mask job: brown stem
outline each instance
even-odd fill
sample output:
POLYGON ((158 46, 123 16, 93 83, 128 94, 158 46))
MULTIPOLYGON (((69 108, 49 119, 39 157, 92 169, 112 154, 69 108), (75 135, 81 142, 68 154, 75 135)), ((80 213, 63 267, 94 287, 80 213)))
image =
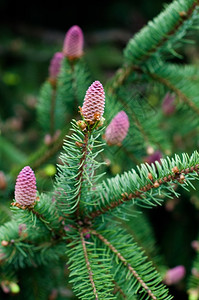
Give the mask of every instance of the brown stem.
POLYGON ((88 257, 87 248, 86 250, 86 245, 83 232, 80 229, 80 234, 82 246, 83 248, 84 256, 86 264, 87 270, 88 270, 89 278, 93 289, 94 297, 95 295, 95 300, 98 300, 99 299, 98 296, 94 281, 92 271, 88 257))
POLYGON ((78 182, 80 179, 80 185, 79 192, 77 196, 77 200, 78 202, 76 212, 76 217, 79 218, 80 212, 79 202, 80 200, 81 194, 81 190, 83 182, 84 179, 83 179, 85 163, 86 159, 88 143, 89 135, 88 137, 88 132, 85 133, 84 144, 82 146, 82 150, 83 154, 81 159, 80 162, 81 168, 80 166, 79 174, 77 178, 78 182))
POLYGON ((97 236, 105 245, 109 247, 109 248, 119 259, 123 264, 138 281, 140 284, 145 290, 153 300, 157 300, 157 298, 156 297, 145 283, 134 269, 122 255, 107 239, 100 234, 94 230, 91 230, 91 233, 97 236))
POLYGON ((156 270, 160 269, 158 268, 160 267, 156 264, 151 256, 151 254, 146 247, 143 247, 143 243, 142 242, 138 237, 135 232, 128 224, 129 223, 125 223, 123 220, 116 217, 114 218, 119 221, 122 225, 133 238, 136 243, 137 243, 139 247, 141 247, 145 254, 147 258, 150 262, 152 262, 153 265, 156 270))
POLYGON ((107 212, 108 211, 113 209, 124 203, 129 201, 133 199, 139 198, 141 199, 144 195, 145 193, 154 188, 158 188, 161 185, 163 185, 168 182, 176 180, 182 184, 185 179, 183 174, 187 174, 190 173, 195 172, 199 173, 199 164, 196 165, 191 167, 184 170, 184 169, 180 171, 176 172, 174 170, 173 175, 171 175, 165 176, 165 177, 148 184, 133 193, 127 194, 129 193, 125 193, 121 194, 121 198, 117 200, 113 201, 108 205, 92 212, 91 211, 90 216, 87 216, 86 219, 90 220, 95 218, 107 212))
POLYGON ((115 289, 113 293, 116 294, 118 291, 120 293, 123 298, 123 299, 127 299, 127 297, 122 289, 117 283, 114 279, 113 282, 115 286, 115 289))

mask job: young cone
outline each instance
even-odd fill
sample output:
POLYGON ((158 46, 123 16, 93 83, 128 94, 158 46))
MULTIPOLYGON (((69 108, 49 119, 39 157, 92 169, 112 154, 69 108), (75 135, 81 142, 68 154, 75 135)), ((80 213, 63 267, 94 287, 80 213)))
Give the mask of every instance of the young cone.
POLYGON ((56 52, 51 60, 49 68, 49 75, 50 79, 55 80, 56 80, 57 77, 60 71, 61 63, 64 57, 62 52, 56 52))
POLYGON ((184 278, 186 271, 185 272, 185 267, 182 265, 178 265, 180 266, 177 266, 173 268, 168 270, 166 273, 164 280, 164 282, 168 285, 176 284, 177 283, 184 278))
POLYGON ((65 56, 72 60, 73 59, 80 58, 83 54, 83 44, 84 42, 83 33, 80 27, 76 25, 74 25, 67 31, 64 42, 63 51, 64 56, 65 56))
POLYGON ((174 103, 175 101, 176 96, 175 95, 168 92, 165 96, 162 103, 162 110, 165 116, 168 116, 172 115, 175 111, 176 107, 174 103))
POLYGON ((25 166, 21 171, 18 176, 16 181, 15 190, 15 199, 17 204, 24 206, 29 206, 33 205, 36 199, 36 180, 35 175, 33 171, 29 166, 25 166))
POLYGON ((95 122, 95 121, 99 121, 102 117, 104 112, 105 100, 105 95, 104 90, 102 84, 98 81, 94 81, 90 87, 88 89, 86 93, 81 111, 82 115, 86 121, 95 122))
POLYGON ((147 162, 149 164, 155 163, 155 161, 159 161, 157 162, 161 163, 162 153, 158 150, 155 151, 155 152, 145 158, 145 162, 147 162))
POLYGON ((120 111, 112 120, 111 122, 107 128, 104 137, 108 145, 119 145, 123 141, 127 134, 129 127, 129 122, 127 114, 123 111, 120 111))

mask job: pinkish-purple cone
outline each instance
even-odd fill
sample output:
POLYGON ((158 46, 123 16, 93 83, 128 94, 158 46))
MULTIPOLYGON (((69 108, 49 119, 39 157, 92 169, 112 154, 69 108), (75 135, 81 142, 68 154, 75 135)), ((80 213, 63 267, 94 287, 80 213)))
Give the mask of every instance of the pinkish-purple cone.
POLYGON ((29 166, 25 166, 21 171, 18 176, 16 181, 15 190, 15 202, 23 206, 29 206, 33 205, 36 199, 36 180, 35 175, 33 171, 29 166))
POLYGON ((88 89, 85 96, 81 112, 85 120, 92 121, 100 120, 102 117, 104 112, 105 100, 105 95, 104 90, 102 84, 98 81, 94 81, 88 89))
POLYGON ((167 116, 172 115, 175 111, 176 108, 174 103, 175 101, 176 96, 175 95, 168 92, 163 99, 162 105, 162 109, 163 113, 167 116))
POLYGON ((178 265, 180 266, 177 266, 173 268, 168 270, 165 275, 164 280, 164 282, 168 285, 176 284, 177 283, 182 279, 184 278, 186 271, 184 266, 182 265, 178 265))
POLYGON ((157 162, 161 163, 162 153, 158 150, 157 149, 154 153, 145 158, 145 161, 149 164, 155 163, 155 161, 159 161, 157 162))
POLYGON ((120 111, 112 120, 110 124, 108 126, 105 132, 105 136, 104 137, 108 145, 115 145, 119 144, 123 141, 127 134, 129 127, 129 122, 127 114, 123 111, 120 111))
POLYGON ((64 57, 62 52, 56 52, 51 60, 49 68, 49 77, 52 79, 56 79, 60 71, 61 64, 64 57))
POLYGON ((70 59, 73 59, 81 57, 83 54, 83 48, 84 40, 83 33, 80 27, 76 25, 74 25, 67 31, 64 42, 63 50, 63 54, 70 59))

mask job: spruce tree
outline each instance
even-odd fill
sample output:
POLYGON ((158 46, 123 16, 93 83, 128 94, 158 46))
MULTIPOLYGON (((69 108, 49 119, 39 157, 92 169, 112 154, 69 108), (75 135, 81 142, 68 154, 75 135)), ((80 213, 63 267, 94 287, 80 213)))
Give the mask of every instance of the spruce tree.
MULTIPOLYGON (((37 117, 42 133, 43 144, 27 160, 25 154, 19 152, 4 138, 0 137, 5 159, 17 155, 13 159, 15 163, 7 175, 0 173, 0 188, 4 199, 12 194, 14 199, 9 210, 6 205, 0 205, 0 297, 11 299, 14 293, 16 299, 40 300, 55 299, 81 299, 86 300, 135 299, 174 299, 168 287, 178 282, 186 275, 184 266, 168 266, 164 256, 157 247, 155 234, 151 224, 148 212, 174 201, 184 195, 188 202, 191 197, 197 211, 196 193, 199 168, 198 135, 199 96, 198 92, 199 74, 197 66, 180 62, 183 57, 182 45, 193 42, 199 27, 199 20, 198 16, 199 4, 198 0, 175 0, 133 37, 124 48, 124 63, 113 77, 103 84, 93 76, 84 57, 83 44, 83 32, 77 24, 69 29, 65 38, 62 49, 54 55, 50 63, 49 76, 41 88, 37 108, 37 117), (54 184, 49 184, 48 191, 42 190, 39 173, 45 163, 53 161, 61 149, 54 184), (183 148, 180 143, 183 139, 183 148)), ((185 288, 190 300, 199 300, 199 256, 196 255, 185 288)), ((196 239, 192 245, 199 252, 199 244, 196 239)))

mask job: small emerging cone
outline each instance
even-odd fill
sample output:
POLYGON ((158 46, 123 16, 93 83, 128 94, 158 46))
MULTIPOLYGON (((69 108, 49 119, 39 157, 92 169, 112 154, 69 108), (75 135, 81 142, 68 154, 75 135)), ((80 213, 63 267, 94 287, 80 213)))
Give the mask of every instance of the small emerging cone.
POLYGON ((105 100, 105 95, 104 90, 102 84, 98 81, 94 81, 90 87, 88 89, 86 93, 81 111, 82 115, 86 121, 94 122, 99 121, 102 117, 104 112, 105 100))
POLYGON ((168 92, 165 96, 162 103, 162 110, 165 116, 167 116, 172 115, 175 111, 176 107, 174 103, 175 101, 176 96, 175 95, 168 92))
POLYGON ((1 171, 0 172, 0 190, 2 190, 6 189, 7 185, 6 177, 4 173, 1 171))
POLYGON ((150 155, 145 158, 145 162, 147 162, 149 164, 155 163, 155 161, 159 161, 157 162, 161 163, 162 153, 158 150, 157 150, 152 154, 150 155))
POLYGON ((51 80, 56 80, 57 77, 60 71, 61 64, 64 57, 63 53, 61 52, 56 52, 51 60, 49 68, 49 76, 51 80))
POLYGON ((84 40, 83 33, 80 27, 76 25, 74 25, 67 31, 64 42, 63 51, 64 56, 69 57, 67 58, 74 60, 72 59, 80 58, 83 54, 83 48, 84 40))
POLYGON ((180 265, 175 267, 171 269, 169 269, 166 273, 166 274, 164 278, 164 282, 168 285, 172 285, 177 283, 184 278, 186 271, 185 272, 185 267, 182 265, 180 265))
POLYGON ((22 206, 33 206, 36 199, 36 180, 35 175, 33 171, 29 166, 25 166, 21 171, 18 176, 16 181, 15 190, 15 199, 16 203, 22 206))
POLYGON ((105 135, 104 137, 108 145, 119 145, 123 141, 127 134, 129 127, 129 120, 127 115, 124 111, 120 111, 112 120, 106 130, 105 135))

